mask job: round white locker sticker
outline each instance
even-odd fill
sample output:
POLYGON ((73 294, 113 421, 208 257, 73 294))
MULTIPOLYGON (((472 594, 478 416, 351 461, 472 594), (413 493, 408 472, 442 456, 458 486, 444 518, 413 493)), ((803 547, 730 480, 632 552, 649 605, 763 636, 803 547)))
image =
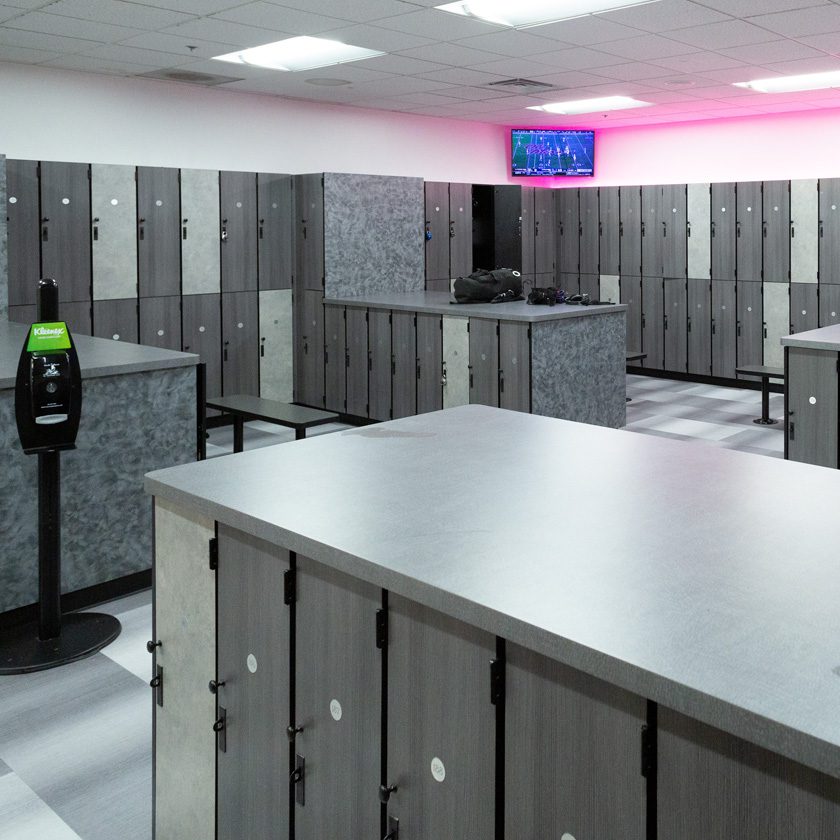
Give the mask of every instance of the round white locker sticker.
POLYGON ((809 403, 812 405, 815 405, 817 401, 815 397, 813 396, 812 395, 809 399, 809 403))
POLYGON ((436 757, 432 759, 431 766, 431 773, 436 782, 443 782, 445 778, 445 768, 443 762, 438 758, 436 757))
POLYGON ((159 336, 163 336, 164 334, 164 330, 160 329, 157 331, 157 335, 159 336))
POLYGON ((330 713, 332 717, 335 721, 340 721, 342 716, 342 707, 339 701, 333 698, 330 703, 330 713))
POLYGON ((569 833, 564 833, 561 838, 561 840, 575 840, 575 838, 569 833))
POLYGON ((16 204, 17 202, 17 198, 14 196, 10 196, 9 199, 9 203, 12 204, 16 204))
POLYGON ((119 202, 118 203, 118 199, 114 198, 110 200, 110 202, 112 206, 117 206, 119 202))
POLYGON ((256 673, 258 666, 256 657, 252 654, 248 654, 246 661, 246 664, 249 672, 253 674, 256 673))
POLYGON ((155 204, 158 208, 159 207, 163 206, 163 201, 159 199, 158 198, 155 202, 155 204))
POLYGON ((113 340, 119 340, 120 336, 118 333, 116 333, 112 335, 113 340))
POLYGON ((63 199, 62 197, 61 203, 64 205, 69 205, 70 203, 70 199, 66 197, 64 197, 63 199))

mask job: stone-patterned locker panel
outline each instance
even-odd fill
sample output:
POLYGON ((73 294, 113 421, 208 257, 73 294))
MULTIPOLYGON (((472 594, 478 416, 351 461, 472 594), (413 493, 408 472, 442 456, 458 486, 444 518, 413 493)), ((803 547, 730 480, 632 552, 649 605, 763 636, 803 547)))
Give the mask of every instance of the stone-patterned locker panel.
POLYGON ((774 367, 784 367, 784 354, 780 339, 790 333, 790 288, 789 284, 773 283, 763 283, 764 341, 763 365, 774 367))
POLYGON ((326 297, 356 296, 381 292, 400 292, 423 291, 425 276, 424 213, 424 192, 422 179, 415 178, 326 173, 324 177, 324 232, 326 297))
POLYGON ((91 164, 91 187, 93 295, 94 300, 124 299, 137 296, 137 232, 136 171, 134 167, 121 165, 91 164))
POLYGON ((287 402, 291 402, 293 398, 293 338, 292 289, 259 291, 260 357, 260 397, 287 402))
POLYGON ((443 316, 442 322, 443 360, 445 384, 443 388, 443 409, 469 404, 469 342, 468 319, 454 316, 443 316))
POLYGON ((791 211, 790 226, 790 280, 795 283, 818 283, 819 234, 819 202, 818 183, 816 179, 791 181, 790 206, 791 211))
POLYGON ((219 172, 208 170, 181 169, 181 234, 182 294, 216 293, 220 291, 220 217, 219 172))
POLYGON ((600 277, 600 295, 599 299, 603 302, 610 302, 618 304, 620 301, 620 277, 617 275, 610 275, 602 274, 600 277))
POLYGON ((688 184, 687 192, 688 210, 687 220, 688 278, 709 278, 711 274, 711 192, 709 183, 688 184))

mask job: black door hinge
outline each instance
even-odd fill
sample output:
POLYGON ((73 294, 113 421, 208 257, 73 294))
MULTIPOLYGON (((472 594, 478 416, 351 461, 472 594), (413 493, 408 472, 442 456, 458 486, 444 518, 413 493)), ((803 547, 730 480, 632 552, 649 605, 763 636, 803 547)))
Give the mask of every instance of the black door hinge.
POLYGON ((657 769, 657 735, 655 727, 647 725, 643 725, 641 735, 641 774, 644 778, 651 779, 656 777, 657 769))
POLYGON ((376 645, 377 649, 383 649, 387 647, 388 639, 388 618, 386 609, 378 609, 376 612, 376 645))
POLYGON ((296 602, 296 569, 287 569, 284 573, 284 605, 290 605, 296 602))
POLYGON ((491 685, 490 700, 492 705, 500 705, 504 704, 506 687, 505 682, 505 660, 498 658, 490 660, 490 669, 491 685))
POLYGON ((214 537, 209 540, 209 569, 213 571, 217 570, 218 566, 218 539, 214 537))

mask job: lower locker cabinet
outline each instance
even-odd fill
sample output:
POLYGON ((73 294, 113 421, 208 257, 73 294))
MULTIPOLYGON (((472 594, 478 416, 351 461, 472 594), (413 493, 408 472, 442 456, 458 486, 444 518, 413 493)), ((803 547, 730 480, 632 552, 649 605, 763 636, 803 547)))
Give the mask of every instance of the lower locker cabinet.
POLYGON ((443 391, 443 408, 449 408, 470 403, 469 384, 469 319, 453 316, 442 316, 443 391))
POLYGON ((469 319, 470 393, 470 403, 475 403, 493 406, 499 406, 499 362, 498 321, 476 318, 469 319))
POLYGON ((499 407, 528 413, 531 409, 530 346, 531 329, 529 323, 500 321, 499 329, 499 407))
POLYGON ((133 343, 138 343, 138 302, 136 298, 119 300, 96 300, 93 304, 94 326, 94 336, 103 338, 133 343))
POLYGON ((391 314, 389 310, 369 310, 368 321, 369 397, 369 417, 375 420, 384 421, 391 418, 392 389, 391 314))
POLYGON ((663 282, 661 278, 652 278, 644 277, 642 281, 642 351, 647 354, 641 364, 646 368, 662 370, 664 362, 664 313, 663 282))
POLYGON ((324 334, 325 406, 327 410, 342 413, 346 411, 346 344, 345 311, 344 307, 325 305, 324 310, 324 334))
POLYGON ((797 333, 815 329, 819 327, 818 306, 818 286, 813 283, 792 283, 790 287, 790 333, 797 333))
MULTIPOLYGON (((736 284, 737 312, 737 362, 738 366, 747 365, 761 365, 763 361, 763 345, 764 337, 762 282, 743 282, 739 280, 736 284)), ((754 381, 754 377, 740 376, 739 377, 754 381)))
POLYGON ((206 365, 206 397, 217 397, 222 395, 221 375, 222 363, 220 294, 203 294, 201 295, 186 295, 182 296, 183 318, 183 351, 199 354, 202 362, 206 365))
POLYGON ((293 339, 292 292, 288 289, 279 289, 259 292, 259 313, 260 353, 259 364, 261 397, 286 402, 293 402, 293 339))
POLYGON ((663 283, 663 343, 663 370, 685 373, 687 369, 687 318, 686 295, 686 281, 682 279, 665 279, 663 283))
POLYGON ((818 288, 819 300, 819 327, 840 323, 840 285, 821 284, 818 288))
POLYGON ((322 291, 303 289, 297 313, 297 330, 295 362, 296 373, 295 384, 295 399, 306 406, 324 408, 325 381, 324 376, 324 314, 323 295, 322 291))
POLYGON ((626 348, 628 352, 642 352, 642 290, 640 277, 622 276, 620 280, 620 303, 628 306, 626 313, 626 348))
MULTIPOLYGON (((712 372, 711 349, 711 322, 712 318, 711 285, 709 279, 695 279, 689 278, 687 282, 687 340, 688 344, 687 371, 692 374, 709 376, 712 372)), ((733 351, 734 349, 734 333, 733 335, 733 351)))
POLYGON ((417 414, 440 410, 443 406, 442 363, 442 320, 440 315, 417 313, 417 414))
POLYGON ((837 352, 790 347, 787 350, 786 379, 788 416, 786 425, 787 445, 787 459, 834 468, 838 468, 838 424, 840 397, 839 365, 837 352))
POLYGON ((169 297, 141 298, 139 302, 139 332, 140 344, 179 351, 182 347, 181 324, 181 299, 178 295, 169 297))
POLYGON ((346 340, 346 412, 351 415, 368 418, 369 403, 368 310, 356 308, 347 307, 345 324, 346 340))
POLYGON ((255 290, 244 292, 227 292, 222 294, 222 336, 223 394, 227 396, 240 394, 259 395, 258 316, 258 294, 255 290))
POLYGON ((417 414, 416 373, 416 360, 417 356, 415 316, 413 312, 393 311, 391 315, 392 357, 392 418, 396 419, 417 414))
POLYGON ((712 280, 712 302, 711 336, 712 346, 712 372, 714 376, 735 378, 737 335, 736 285, 734 280, 712 280))
POLYGON ((765 282, 763 286, 764 310, 764 346, 763 350, 764 366, 782 367, 784 362, 783 351, 780 341, 782 337, 790 334, 790 286, 786 283, 771 283, 765 282))

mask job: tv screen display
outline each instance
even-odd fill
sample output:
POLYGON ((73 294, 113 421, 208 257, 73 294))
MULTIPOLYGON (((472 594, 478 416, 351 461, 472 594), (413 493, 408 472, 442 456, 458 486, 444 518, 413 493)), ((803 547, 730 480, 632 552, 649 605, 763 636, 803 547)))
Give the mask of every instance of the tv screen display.
POLYGON ((549 129, 513 129, 511 140, 512 176, 594 176, 594 130, 549 129))

